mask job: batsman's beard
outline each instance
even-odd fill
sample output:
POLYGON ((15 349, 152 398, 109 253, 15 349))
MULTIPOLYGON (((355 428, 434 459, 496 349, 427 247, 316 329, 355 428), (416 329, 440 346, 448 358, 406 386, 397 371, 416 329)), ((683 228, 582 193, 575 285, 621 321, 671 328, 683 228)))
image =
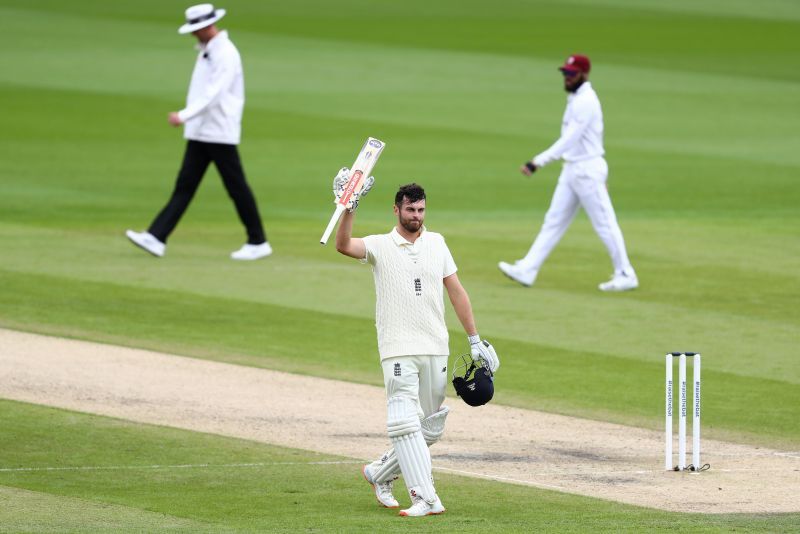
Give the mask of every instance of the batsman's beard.
POLYGON ((402 227, 407 231, 411 233, 414 233, 419 231, 422 225, 423 220, 417 219, 403 219, 402 216, 399 221, 402 227))

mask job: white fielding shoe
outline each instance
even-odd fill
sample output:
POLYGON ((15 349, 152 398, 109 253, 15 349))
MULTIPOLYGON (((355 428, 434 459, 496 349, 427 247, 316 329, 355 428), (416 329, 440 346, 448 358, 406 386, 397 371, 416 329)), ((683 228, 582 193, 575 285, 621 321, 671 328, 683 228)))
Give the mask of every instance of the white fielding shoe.
POLYGON ((416 496, 412 498, 412 506, 399 512, 399 516, 412 517, 419 517, 431 515, 436 515, 444 513, 446 510, 438 496, 433 503, 428 503, 421 497, 416 496))
POLYGON ((127 230, 126 235, 131 242, 153 255, 157 257, 164 257, 166 245, 148 232, 136 232, 131 230, 127 230))
POLYGON ((376 497, 379 503, 386 508, 399 508, 399 502, 394 497, 392 493, 393 485, 393 480, 383 483, 378 483, 374 482, 370 468, 370 464, 366 464, 362 469, 362 473, 367 482, 372 486, 376 497))
POLYGON ((273 251, 271 245, 267 242, 258 245, 248 244, 243 245, 240 249, 231 253, 231 258, 235 260, 255 260, 266 257, 271 255, 273 251))
POLYGON ((532 286, 536 279, 538 271, 534 269, 526 269, 520 266, 519 263, 511 264, 502 261, 498 263, 499 269, 509 278, 524 286, 528 287, 532 286))
POLYGON ((635 273, 628 274, 628 273, 623 272, 619 274, 615 274, 608 282, 600 283, 598 287, 601 291, 610 292, 618 292, 630 290, 638 288, 638 280, 635 273))

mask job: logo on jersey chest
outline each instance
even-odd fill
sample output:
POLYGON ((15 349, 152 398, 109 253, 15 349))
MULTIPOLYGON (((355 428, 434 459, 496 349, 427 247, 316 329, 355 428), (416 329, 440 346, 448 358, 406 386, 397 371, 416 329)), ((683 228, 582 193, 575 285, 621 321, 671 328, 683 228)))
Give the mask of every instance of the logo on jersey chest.
POLYGON ((414 288, 416 296, 421 296, 422 294, 422 286, 421 279, 419 278, 415 278, 414 281, 414 288))

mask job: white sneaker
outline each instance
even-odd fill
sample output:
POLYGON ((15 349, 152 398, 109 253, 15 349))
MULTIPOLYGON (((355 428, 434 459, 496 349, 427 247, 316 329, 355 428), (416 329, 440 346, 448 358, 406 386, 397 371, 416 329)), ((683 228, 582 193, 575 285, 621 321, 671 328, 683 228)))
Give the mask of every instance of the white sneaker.
POLYGON ((502 261, 498 263, 499 269, 508 277, 524 286, 528 287, 532 286, 536 279, 538 271, 534 269, 527 269, 520 266, 519 263, 511 264, 502 261))
POLYGON ((619 274, 615 274, 608 282, 601 283, 598 287, 601 291, 612 292, 617 292, 635 289, 638 287, 638 280, 635 273, 629 273, 623 272, 619 274))
POLYGON ((366 464, 362 470, 362 473, 367 482, 372 485, 376 498, 381 505, 387 508, 399 508, 399 502, 394 497, 392 493, 394 479, 383 483, 377 483, 373 481, 370 464, 366 464))
POLYGON ((254 260, 266 257, 271 255, 273 251, 271 245, 267 242, 258 245, 248 244, 243 245, 240 249, 232 253, 231 254, 231 258, 235 260, 254 260))
POLYGON ((126 235, 131 242, 153 255, 157 257, 164 257, 166 245, 148 232, 136 232, 131 230, 127 230, 126 235))
POLYGON ((412 506, 399 512, 399 516, 414 517, 433 515, 443 514, 446 510, 438 496, 433 503, 429 503, 419 496, 414 496, 412 499, 412 506))

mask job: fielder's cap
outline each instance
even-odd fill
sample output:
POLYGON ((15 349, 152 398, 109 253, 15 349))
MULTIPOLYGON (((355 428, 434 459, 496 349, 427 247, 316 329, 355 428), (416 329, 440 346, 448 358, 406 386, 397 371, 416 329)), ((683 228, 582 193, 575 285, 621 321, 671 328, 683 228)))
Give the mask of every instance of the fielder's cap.
POLYGON ((559 69, 560 71, 570 73, 589 73, 591 67, 591 63, 588 57, 584 55, 575 54, 568 57, 564 64, 559 69))
POLYGON ((211 25, 218 21, 226 14, 226 10, 222 9, 215 9, 213 5, 207 3, 192 6, 185 10, 186 22, 178 30, 178 34, 185 34, 190 33, 211 25))

